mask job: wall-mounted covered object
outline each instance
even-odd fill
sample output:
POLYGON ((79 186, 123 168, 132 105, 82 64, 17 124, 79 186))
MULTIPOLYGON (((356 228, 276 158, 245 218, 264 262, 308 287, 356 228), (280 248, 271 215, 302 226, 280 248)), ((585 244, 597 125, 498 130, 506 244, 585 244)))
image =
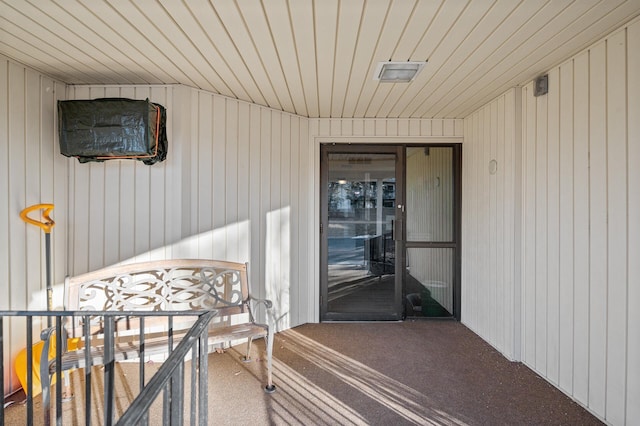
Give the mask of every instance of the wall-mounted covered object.
POLYGON ((63 155, 77 158, 80 163, 118 159, 137 159, 149 165, 165 160, 167 154, 166 109, 162 106, 146 100, 135 100, 123 98, 102 98, 91 100, 74 100, 58 101, 58 121, 60 150, 63 155))

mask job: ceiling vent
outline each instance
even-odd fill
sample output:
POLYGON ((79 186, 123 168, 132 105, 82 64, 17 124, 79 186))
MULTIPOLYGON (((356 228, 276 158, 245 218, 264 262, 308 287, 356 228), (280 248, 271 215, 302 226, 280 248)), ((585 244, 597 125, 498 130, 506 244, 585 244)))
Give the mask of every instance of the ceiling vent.
POLYGON ((380 62, 377 66, 374 75, 374 80, 377 80, 381 82, 389 82, 396 83, 405 82, 407 83, 413 81, 427 62, 412 62, 408 61, 404 62, 394 62, 390 61, 388 62, 380 62))

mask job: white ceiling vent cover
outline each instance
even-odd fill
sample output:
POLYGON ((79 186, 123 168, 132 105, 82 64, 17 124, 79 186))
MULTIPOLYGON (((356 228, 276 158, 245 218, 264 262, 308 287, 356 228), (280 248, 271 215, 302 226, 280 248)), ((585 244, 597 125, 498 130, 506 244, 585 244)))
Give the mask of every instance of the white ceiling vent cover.
POLYGON ((378 80, 381 82, 391 82, 395 83, 402 82, 412 82, 427 62, 412 62, 408 61, 404 62, 390 62, 380 62, 377 66, 374 75, 374 80, 378 80))

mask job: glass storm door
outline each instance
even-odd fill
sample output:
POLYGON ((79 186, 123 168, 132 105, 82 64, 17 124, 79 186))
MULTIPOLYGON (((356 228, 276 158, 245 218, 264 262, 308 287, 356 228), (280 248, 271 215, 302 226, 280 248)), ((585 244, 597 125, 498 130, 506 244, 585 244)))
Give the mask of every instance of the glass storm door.
POLYGON ((397 320, 406 317, 454 317, 460 320, 460 297, 461 145, 328 145, 321 145, 320 300, 321 320, 397 320))
POLYGON ((402 223, 402 164, 404 157, 404 148, 392 146, 322 145, 321 152, 322 189, 321 194, 321 320, 397 320, 403 318, 402 276, 403 252, 400 239, 402 223))

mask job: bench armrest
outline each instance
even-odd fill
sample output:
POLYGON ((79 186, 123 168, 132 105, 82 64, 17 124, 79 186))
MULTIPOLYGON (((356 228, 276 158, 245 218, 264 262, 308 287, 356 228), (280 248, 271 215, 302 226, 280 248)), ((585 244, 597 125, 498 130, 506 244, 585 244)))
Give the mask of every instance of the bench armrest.
POLYGON ((272 301, 268 299, 264 299, 254 298, 250 296, 249 299, 255 305, 263 304, 264 305, 266 309, 271 309, 273 305, 272 301))
MULTIPOLYGON (((44 364, 48 364, 48 355, 50 350, 52 338, 54 337, 56 330, 56 326, 51 326, 53 327, 46 328, 42 330, 40 335, 41 339, 44 343, 41 355, 41 366, 44 364)), ((63 353, 67 351, 67 346, 66 329, 62 326, 62 351, 63 353)))

